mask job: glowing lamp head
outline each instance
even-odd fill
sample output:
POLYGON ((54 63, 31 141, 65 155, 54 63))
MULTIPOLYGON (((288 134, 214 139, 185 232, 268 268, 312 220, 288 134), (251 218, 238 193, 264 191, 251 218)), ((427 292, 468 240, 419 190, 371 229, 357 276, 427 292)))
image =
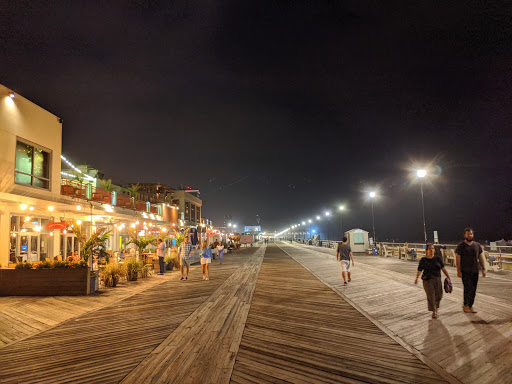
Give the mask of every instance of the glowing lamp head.
POLYGON ((302 224, 303 225, 307 224, 303 221, 302 224))
POLYGON ((33 211, 34 209, 33 205, 32 207, 31 205, 29 208, 30 211, 33 211))
POLYGON ((48 209, 49 211, 53 211, 54 209, 54 207, 53 206, 49 206, 48 209))
POLYGON ((417 171, 417 177, 419 178, 423 178, 427 175, 427 171, 423 169, 421 169, 417 171))
POLYGON ((24 210, 27 208, 27 205, 25 204, 21 204, 20 207, 23 211, 24 210))
POLYGON ((369 193, 369 197, 371 198, 375 198, 376 196, 376 192, 372 191, 369 193))
POLYGON ((309 218, 308 223, 312 223, 312 220, 310 219, 309 218))
POLYGON ((312 233, 316 233, 316 230, 312 230, 312 233))
POLYGON ((76 220, 76 224, 79 225, 81 225, 82 221, 80 220, 76 220))
POLYGON ((339 208, 340 211, 343 211, 345 208, 342 204, 339 208))
POLYGON ((322 218, 319 216, 317 216, 316 219, 319 220, 322 218))
POLYGON ((330 214, 329 210, 328 212, 327 210, 325 213, 325 216, 329 216, 330 214))
POLYGON ((80 211, 82 207, 80 206, 82 205, 77 205, 76 208, 76 210, 80 211))
POLYGON ((15 95, 12 91, 9 95, 9 96, 12 100, 15 96, 15 95))

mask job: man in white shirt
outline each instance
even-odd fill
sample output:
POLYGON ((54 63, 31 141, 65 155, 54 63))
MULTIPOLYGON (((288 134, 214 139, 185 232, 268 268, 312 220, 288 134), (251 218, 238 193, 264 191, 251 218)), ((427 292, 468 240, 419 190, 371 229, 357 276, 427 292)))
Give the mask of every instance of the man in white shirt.
POLYGON ((156 254, 159 260, 160 273, 159 274, 164 276, 165 266, 164 258, 165 254, 165 249, 166 247, 164 242, 160 239, 158 239, 158 244, 156 248, 156 254))
POLYGON ((224 247, 222 243, 219 240, 217 247, 216 247, 218 255, 219 255, 220 264, 222 264, 224 251, 224 247))

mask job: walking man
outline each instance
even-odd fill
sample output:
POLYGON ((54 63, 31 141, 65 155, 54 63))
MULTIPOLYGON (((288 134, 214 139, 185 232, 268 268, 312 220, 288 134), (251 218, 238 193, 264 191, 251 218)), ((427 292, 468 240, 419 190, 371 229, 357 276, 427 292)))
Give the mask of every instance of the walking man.
POLYGON ((463 294, 464 298, 463 307, 463 311, 467 313, 476 313, 476 311, 472 308, 475 298, 479 275, 478 266, 479 261, 482 268, 482 277, 485 277, 485 267, 484 258, 480 244, 473 241, 474 235, 472 228, 466 228, 464 231, 465 240, 457 246, 455 253, 456 253, 456 257, 457 277, 462 278, 463 286, 463 294))
POLYGON ((217 252, 219 256, 220 264, 222 264, 224 251, 224 247, 222 243, 222 242, 219 241, 217 247, 217 252))
POLYGON ((166 249, 165 243, 161 240, 163 239, 158 239, 158 244, 156 250, 156 254, 158 258, 159 262, 159 266, 160 270, 159 274, 164 276, 165 266, 164 258, 165 254, 165 247, 166 249))
POLYGON ((354 266, 353 254, 350 247, 347 243, 347 238, 348 237, 344 236, 341 244, 338 244, 336 255, 338 261, 341 261, 342 274, 344 282, 344 285, 347 285, 347 274, 348 276, 348 282, 351 282, 350 262, 354 266))
POLYGON ((183 281, 183 280, 187 281, 188 279, 190 263, 190 255, 193 251, 193 248, 190 242, 189 236, 186 236, 180 248, 180 265, 181 279, 179 279, 183 281), (186 275, 184 278, 184 267, 186 267, 186 275))

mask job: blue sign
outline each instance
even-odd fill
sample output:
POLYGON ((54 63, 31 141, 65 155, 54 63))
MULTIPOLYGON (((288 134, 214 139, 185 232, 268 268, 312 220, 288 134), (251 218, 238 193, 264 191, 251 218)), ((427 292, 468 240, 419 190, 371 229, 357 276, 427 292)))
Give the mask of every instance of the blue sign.
POLYGON ((28 246, 26 245, 22 245, 21 247, 21 251, 28 251, 28 246))

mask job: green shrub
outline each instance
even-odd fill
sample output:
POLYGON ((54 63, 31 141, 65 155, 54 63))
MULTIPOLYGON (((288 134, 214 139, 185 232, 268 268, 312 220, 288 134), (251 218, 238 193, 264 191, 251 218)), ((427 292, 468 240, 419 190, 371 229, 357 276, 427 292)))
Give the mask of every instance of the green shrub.
POLYGON ((22 262, 15 265, 15 269, 32 269, 32 264, 29 262, 22 262))
POLYGON ((137 280, 139 271, 141 271, 142 267, 142 263, 132 259, 126 263, 127 269, 127 274, 128 280, 132 281, 137 280))

